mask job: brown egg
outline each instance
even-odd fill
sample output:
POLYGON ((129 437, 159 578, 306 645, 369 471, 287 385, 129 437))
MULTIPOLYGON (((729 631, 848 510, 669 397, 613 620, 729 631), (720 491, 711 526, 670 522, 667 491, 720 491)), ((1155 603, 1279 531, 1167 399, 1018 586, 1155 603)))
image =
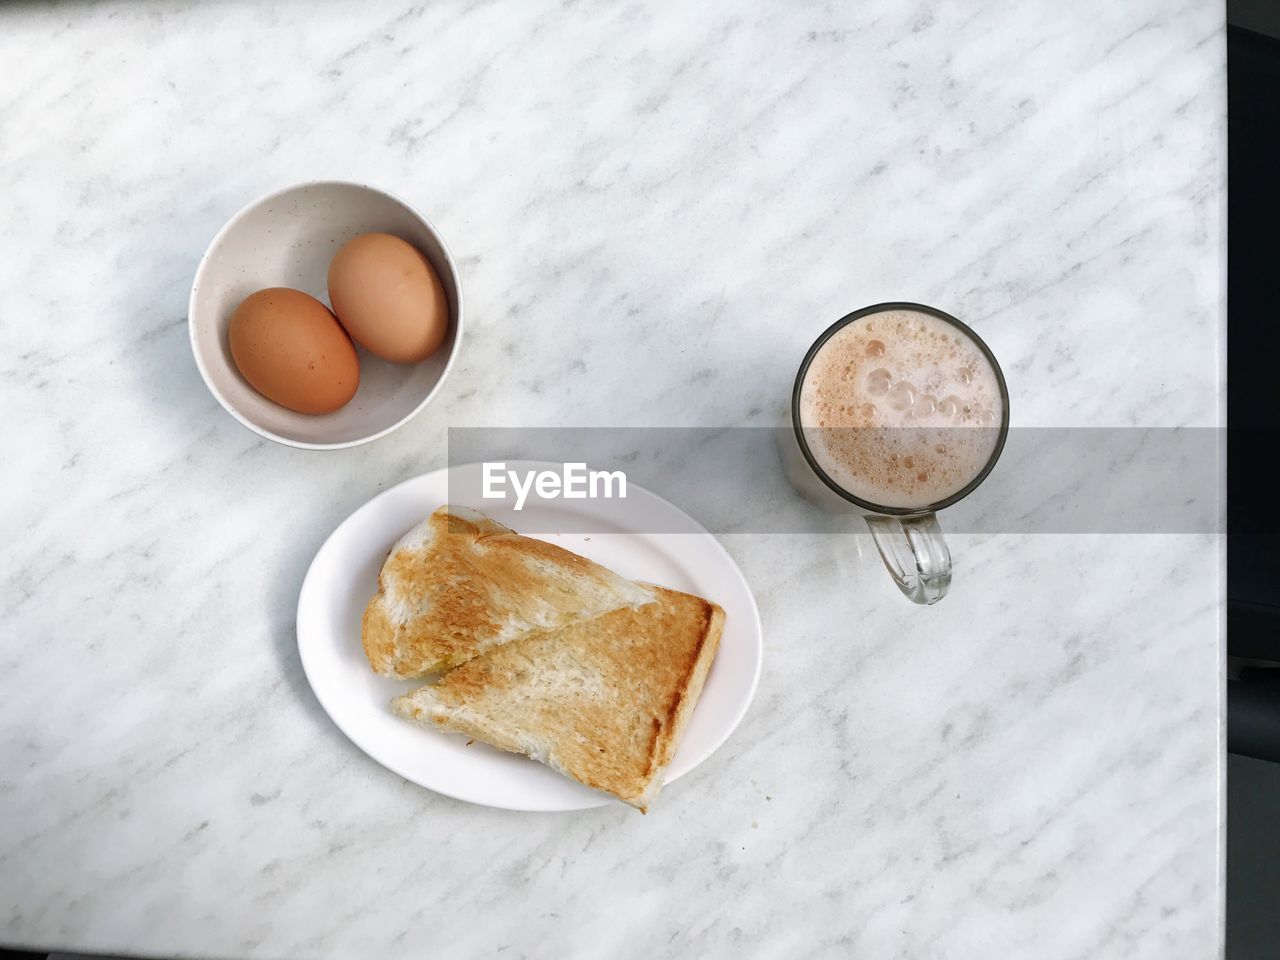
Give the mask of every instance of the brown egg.
POLYGON ((241 303, 230 319, 229 337, 231 353, 237 368, 255 390, 278 404, 305 414, 323 414, 339 409, 353 397, 359 385, 359 367, 355 348, 342 326, 323 303, 301 291, 285 288, 268 288, 252 294, 241 303))
POLYGON ((403 363, 421 361, 437 350, 447 334, 450 312, 442 283, 426 257, 405 240, 387 234, 373 233, 359 236, 344 244, 333 258, 328 271, 328 296, 338 319, 355 340, 376 355, 390 361, 403 363))

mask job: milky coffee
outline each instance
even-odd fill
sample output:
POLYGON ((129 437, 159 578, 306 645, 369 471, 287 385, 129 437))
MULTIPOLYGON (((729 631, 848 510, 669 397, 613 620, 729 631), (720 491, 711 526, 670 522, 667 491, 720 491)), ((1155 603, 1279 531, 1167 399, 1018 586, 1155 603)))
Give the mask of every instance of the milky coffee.
POLYGON ((962 490, 983 471, 998 444, 1004 407, 997 375, 983 351, 963 331, 944 320, 922 312, 902 309, 873 313, 851 321, 826 340, 810 362, 802 382, 799 413, 806 444, 821 470, 844 491, 875 506, 924 509, 962 490))

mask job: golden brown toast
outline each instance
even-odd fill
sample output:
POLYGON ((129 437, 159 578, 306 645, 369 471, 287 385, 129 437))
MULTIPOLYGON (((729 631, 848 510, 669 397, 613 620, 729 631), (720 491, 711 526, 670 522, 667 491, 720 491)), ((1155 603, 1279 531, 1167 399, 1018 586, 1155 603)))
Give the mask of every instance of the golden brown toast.
POLYGON ((611 793, 644 812, 657 794, 716 654, 724 622, 724 610, 702 598, 653 586, 657 602, 608 614, 498 647, 450 671, 440 681, 392 701, 393 712, 415 723, 460 732, 504 750, 529 756, 588 786, 611 793))
POLYGON ((362 642, 373 671, 388 677, 419 677, 455 666, 492 648, 537 631, 552 630, 618 609, 652 602, 653 593, 572 552, 540 540, 524 537, 474 510, 445 505, 408 533, 393 547, 379 574, 378 591, 367 606, 362 619, 362 642))

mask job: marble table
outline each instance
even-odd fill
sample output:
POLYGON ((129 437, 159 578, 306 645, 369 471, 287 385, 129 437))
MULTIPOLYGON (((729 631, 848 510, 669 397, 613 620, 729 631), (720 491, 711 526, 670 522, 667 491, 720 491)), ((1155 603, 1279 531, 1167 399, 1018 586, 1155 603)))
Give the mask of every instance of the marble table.
POLYGON ((260 958, 487 956, 1215 957, 1222 943, 1223 538, 1217 533, 978 533, 952 538, 958 581, 941 605, 916 609, 898 596, 860 536, 741 532, 721 537, 755 589, 767 634, 763 680, 745 723, 714 757, 670 789, 647 817, 618 806, 571 814, 527 815, 469 806, 410 785, 367 759, 326 718, 301 673, 293 629, 296 595, 311 556, 339 520, 383 487, 446 463, 447 426, 719 426, 772 424, 805 348, 825 325, 857 306, 898 298, 934 303, 968 320, 1003 358, 1018 426, 1219 426, 1223 420, 1225 44, 1220 2, 744 4, 737 3, 155 3, 9 3, 0 10, 0 164, 6 187, 0 223, 3 681, 0 703, 0 942, 85 951, 260 958), (196 263, 213 233, 238 206, 276 187, 317 177, 368 181, 404 195, 434 218, 460 262, 470 309, 464 354, 437 402, 395 434, 365 447, 325 454, 260 440, 219 409, 191 362, 184 305, 196 263))

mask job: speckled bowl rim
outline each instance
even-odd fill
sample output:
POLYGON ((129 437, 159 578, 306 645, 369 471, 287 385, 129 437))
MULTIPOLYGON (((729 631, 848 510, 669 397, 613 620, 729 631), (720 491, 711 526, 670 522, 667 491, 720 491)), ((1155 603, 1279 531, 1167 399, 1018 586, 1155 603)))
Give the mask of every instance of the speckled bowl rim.
POLYGON ((437 394, 447 379, 459 355, 464 333, 464 299, 460 271, 445 240, 429 219, 403 198, 389 191, 358 181, 323 179, 297 182, 260 196, 240 208, 218 231, 208 245, 196 268, 188 301, 188 334, 193 357, 205 385, 226 412, 244 426, 262 437, 295 448, 315 450, 333 450, 350 448, 372 442, 389 434, 403 425, 423 410, 437 394), (383 196, 400 206, 424 227, 438 243, 453 281, 456 297, 455 333, 448 357, 437 381, 420 402, 399 420, 373 433, 354 439, 327 443, 303 441, 283 436, 254 422, 235 409, 214 383, 197 344, 197 336, 193 318, 196 296, 213 252, 228 233, 247 215, 261 206, 300 188, 326 186, 353 187, 383 196))

